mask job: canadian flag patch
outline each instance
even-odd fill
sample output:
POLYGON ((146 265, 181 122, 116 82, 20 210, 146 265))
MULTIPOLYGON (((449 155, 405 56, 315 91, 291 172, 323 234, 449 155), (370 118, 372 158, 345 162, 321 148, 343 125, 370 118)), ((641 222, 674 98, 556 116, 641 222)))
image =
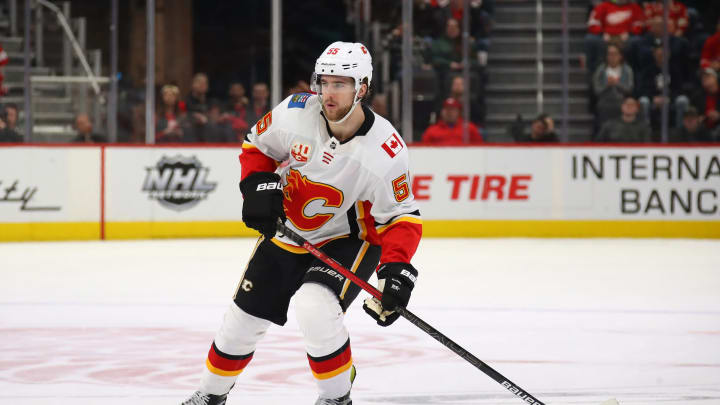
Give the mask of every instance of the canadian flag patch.
POLYGON ((397 134, 393 133, 383 144, 382 147, 388 154, 392 158, 396 156, 403 148, 403 144, 401 140, 397 134))

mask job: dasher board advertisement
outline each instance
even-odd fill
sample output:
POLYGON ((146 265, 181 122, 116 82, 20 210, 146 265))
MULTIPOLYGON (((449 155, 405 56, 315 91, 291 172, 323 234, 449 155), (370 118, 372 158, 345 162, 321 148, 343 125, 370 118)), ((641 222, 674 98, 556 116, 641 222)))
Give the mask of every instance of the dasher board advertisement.
POLYGON ((56 147, 52 148, 29 146, 0 147, 0 240, 42 240, 98 238, 100 234, 101 204, 101 162, 100 149, 91 147, 56 147))

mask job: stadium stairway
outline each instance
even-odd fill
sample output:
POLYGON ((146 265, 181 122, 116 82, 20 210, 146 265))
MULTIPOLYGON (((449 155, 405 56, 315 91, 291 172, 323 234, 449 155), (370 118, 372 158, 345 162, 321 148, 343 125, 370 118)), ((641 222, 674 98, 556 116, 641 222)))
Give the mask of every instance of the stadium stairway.
MULTIPOLYGON (((34 128, 33 129, 33 140, 37 142, 67 142, 75 136, 74 126, 75 109, 72 92, 67 85, 60 83, 39 83, 34 85, 32 95, 34 128)), ((0 104, 15 103, 19 108, 19 130, 23 130, 25 123, 24 100, 24 38, 20 36, 10 36, 8 12, 2 12, 0 16, 0 43, 8 54, 9 62, 4 68, 5 79, 4 84, 8 90, 8 95, 0 97, 0 104)), ((31 41, 31 75, 60 75, 62 71, 62 42, 63 34, 56 17, 49 10, 45 10, 43 22, 44 51, 44 61, 40 67, 34 51, 37 45, 31 41)), ((17 35, 24 33, 24 2, 18 1, 17 20, 18 24, 17 35)), ((31 37, 35 34, 36 15, 33 11, 31 37)), ((74 27, 82 17, 72 20, 74 27)), ((74 57, 74 65, 79 64, 74 57)), ((57 3, 58 7, 62 5, 61 1, 57 3)), ((79 67, 73 67, 79 72, 79 67)))
MULTIPOLYGON (((497 3, 488 60, 488 84, 486 88, 487 113, 485 131, 486 140, 492 142, 513 142, 512 138, 508 132, 507 127, 516 122, 519 113, 527 125, 540 113, 537 101, 538 78, 537 55, 537 13, 535 0, 505 0, 497 3)), ((571 142, 589 141, 592 128, 593 117, 588 111, 589 93, 585 71, 581 64, 587 16, 587 0, 569 0, 568 18, 570 39, 569 44, 569 133, 571 142)), ((562 12, 560 0, 542 0, 542 40, 544 69, 543 80, 543 112, 551 115, 556 120, 556 127, 559 131, 562 109, 562 12)))

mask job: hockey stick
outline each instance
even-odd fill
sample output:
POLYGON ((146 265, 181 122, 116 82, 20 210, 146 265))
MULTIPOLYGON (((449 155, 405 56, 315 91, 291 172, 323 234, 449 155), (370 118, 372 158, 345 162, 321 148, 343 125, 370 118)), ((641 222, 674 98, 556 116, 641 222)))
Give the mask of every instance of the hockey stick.
MULTIPOLYGON (((403 307, 399 307, 395 310, 403 317, 464 359, 490 377, 526 403, 531 404, 543 405, 545 404, 509 380, 497 371, 470 353, 446 336, 403 307)), ((320 260, 337 271, 377 299, 381 299, 382 293, 365 281, 357 276, 285 225, 282 219, 278 219, 277 230, 292 240, 320 260)), ((602 405, 610 405, 614 402, 607 401, 602 405)))

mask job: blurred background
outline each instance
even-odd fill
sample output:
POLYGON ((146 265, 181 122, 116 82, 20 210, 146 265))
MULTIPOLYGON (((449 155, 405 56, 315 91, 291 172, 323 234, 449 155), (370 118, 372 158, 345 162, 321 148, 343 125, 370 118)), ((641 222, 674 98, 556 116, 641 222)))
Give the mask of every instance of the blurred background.
POLYGON ((330 0, 319 1, 135 0, 5 0, 0 3, 0 37, 2 73, 2 142, 239 143, 250 126, 284 96, 307 90, 315 59, 328 44, 337 40, 362 42, 372 51, 374 66, 372 108, 395 124, 408 142, 439 144, 531 142, 717 142, 719 138, 720 1, 712 0, 607 1, 573 0, 330 0), (147 71, 148 60, 154 61, 154 70, 147 71))

